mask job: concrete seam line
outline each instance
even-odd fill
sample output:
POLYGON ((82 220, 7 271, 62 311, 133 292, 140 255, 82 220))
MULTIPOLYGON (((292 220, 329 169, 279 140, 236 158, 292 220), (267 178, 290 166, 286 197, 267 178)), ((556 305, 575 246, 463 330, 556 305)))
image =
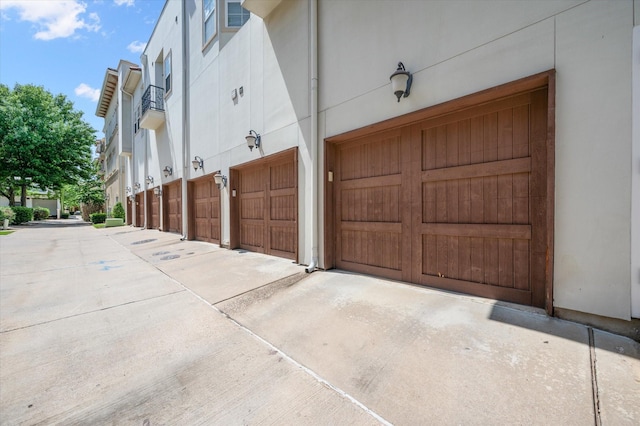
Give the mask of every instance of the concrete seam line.
POLYGON ((80 316, 94 313, 108 310, 132 304, 137 303, 143 302, 151 300, 184 292, 184 289, 168 293, 147 298, 138 300, 134 300, 123 303, 94 310, 83 312, 77 314, 71 315, 37 323, 2 331, 0 331, 0 334, 2 334, 33 327, 51 323, 58 321, 72 318, 80 316))
POLYGON ((337 393, 357 406, 384 425, 391 426, 394 425, 385 419, 351 395, 327 381, 309 368, 303 365, 266 340, 249 329, 213 305, 193 291, 175 279, 174 280, 197 298, 219 314, 227 319, 239 328, 267 346, 276 352, 288 361, 309 375, 321 384, 337 393))
POLYGON ((599 394, 597 378, 596 360, 595 343, 594 335, 592 327, 588 327, 589 347, 590 362, 590 366, 592 386, 592 397, 594 412, 594 422, 595 426, 602 426, 599 399, 599 394))

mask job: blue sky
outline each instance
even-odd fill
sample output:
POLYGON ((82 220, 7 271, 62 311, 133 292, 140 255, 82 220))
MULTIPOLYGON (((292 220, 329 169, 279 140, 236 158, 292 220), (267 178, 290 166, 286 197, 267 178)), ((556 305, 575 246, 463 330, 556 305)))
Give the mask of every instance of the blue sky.
POLYGON ((150 37, 164 4, 165 0, 103 0, 89 1, 71 0, 67 1, 47 0, 0 0, 0 82, 12 88, 17 84, 32 84, 42 86, 53 94, 63 94, 74 103, 75 108, 84 112, 83 118, 96 130, 96 137, 102 137, 103 119, 95 116, 96 105, 107 67, 116 68, 121 58, 140 64, 140 55, 150 37))

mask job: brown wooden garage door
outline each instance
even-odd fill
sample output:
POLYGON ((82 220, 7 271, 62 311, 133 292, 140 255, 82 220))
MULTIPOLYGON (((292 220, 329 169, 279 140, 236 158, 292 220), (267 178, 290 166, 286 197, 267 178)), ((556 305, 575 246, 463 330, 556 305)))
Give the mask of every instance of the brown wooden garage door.
POLYGON ((159 229, 160 225, 160 201, 158 197, 154 195, 153 190, 149 189, 147 192, 148 215, 147 219, 148 221, 147 225, 147 229, 159 229))
POLYGON ((297 260, 298 236, 297 227, 297 150, 293 149, 280 154, 268 157, 233 170, 231 174, 232 179, 232 249, 238 247, 248 250, 297 260), (237 195, 233 197, 234 189, 237 195))
POLYGON ((215 183, 212 175, 209 175, 195 181, 189 182, 190 214, 191 214, 189 230, 191 234, 190 239, 220 244, 221 227, 220 212, 220 191, 215 183))
POLYGON ((127 225, 131 225, 132 223, 132 206, 133 202, 129 195, 126 199, 126 206, 127 204, 126 211, 126 221, 127 225))
POLYGON ((145 210, 144 201, 144 193, 140 193, 136 194, 135 198, 136 206, 136 227, 140 227, 144 226, 144 214, 145 210))
POLYGON ((425 119, 417 123, 337 142, 330 148, 329 161, 334 173, 333 198, 335 267, 431 286, 535 306, 545 306, 545 286, 549 270, 548 258, 552 227, 547 185, 553 178, 548 162, 548 91, 546 87, 425 119))
POLYGON ((181 184, 181 179, 179 179, 163 187, 163 230, 168 232, 181 233, 182 231, 182 215, 181 195, 182 191, 181 184))

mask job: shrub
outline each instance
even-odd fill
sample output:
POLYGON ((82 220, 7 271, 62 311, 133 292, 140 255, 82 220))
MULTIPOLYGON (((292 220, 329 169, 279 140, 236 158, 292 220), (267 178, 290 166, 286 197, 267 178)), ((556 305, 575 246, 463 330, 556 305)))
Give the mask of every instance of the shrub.
POLYGON ((124 220, 125 218, 125 211, 123 206, 121 202, 117 202, 114 206, 113 210, 112 211, 112 216, 115 218, 120 218, 124 220))
POLYGON ((91 222, 94 224, 104 223, 106 220, 106 213, 94 213, 90 215, 91 222))
POLYGON ((0 222, 4 222, 4 219, 8 219, 10 223, 14 223, 13 222, 15 215, 14 211, 9 207, 0 207, 0 222))
POLYGON ((70 215, 69 212, 61 212, 60 217, 61 215, 61 219, 68 219, 70 215))
POLYGON ((33 219, 36 220, 44 220, 48 218, 50 214, 50 212, 48 208, 41 207, 37 207, 33 209, 33 219))
POLYGON ((33 220, 33 209, 28 207, 16 206, 11 208, 15 214, 14 224, 20 224, 28 222, 33 220))

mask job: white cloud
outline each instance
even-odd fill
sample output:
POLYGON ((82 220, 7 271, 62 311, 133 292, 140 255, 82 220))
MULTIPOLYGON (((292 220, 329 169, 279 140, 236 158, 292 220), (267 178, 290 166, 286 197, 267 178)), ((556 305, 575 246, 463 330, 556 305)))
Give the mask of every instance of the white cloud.
POLYGON ((135 2, 135 0, 114 0, 115 4, 118 6, 126 5, 127 7, 132 6, 134 6, 135 2))
POLYGON ((4 11, 11 9, 17 10, 21 21, 26 21, 36 24, 38 29, 34 36, 35 39, 44 40, 52 40, 58 38, 65 38, 75 35, 77 30, 98 31, 100 28, 100 17, 95 13, 90 13, 86 21, 82 16, 86 11, 86 3, 77 0, 55 1, 34 1, 12 0, 2 0, 0 3, 0 8, 4 11))
POLYGON ((141 42, 136 40, 136 41, 131 42, 127 47, 128 50, 133 53, 142 53, 146 47, 146 43, 141 42))
POLYGON ((84 83, 82 83, 77 87, 75 89, 75 94, 78 96, 90 99, 94 102, 98 102, 100 95, 100 89, 95 89, 84 83))

